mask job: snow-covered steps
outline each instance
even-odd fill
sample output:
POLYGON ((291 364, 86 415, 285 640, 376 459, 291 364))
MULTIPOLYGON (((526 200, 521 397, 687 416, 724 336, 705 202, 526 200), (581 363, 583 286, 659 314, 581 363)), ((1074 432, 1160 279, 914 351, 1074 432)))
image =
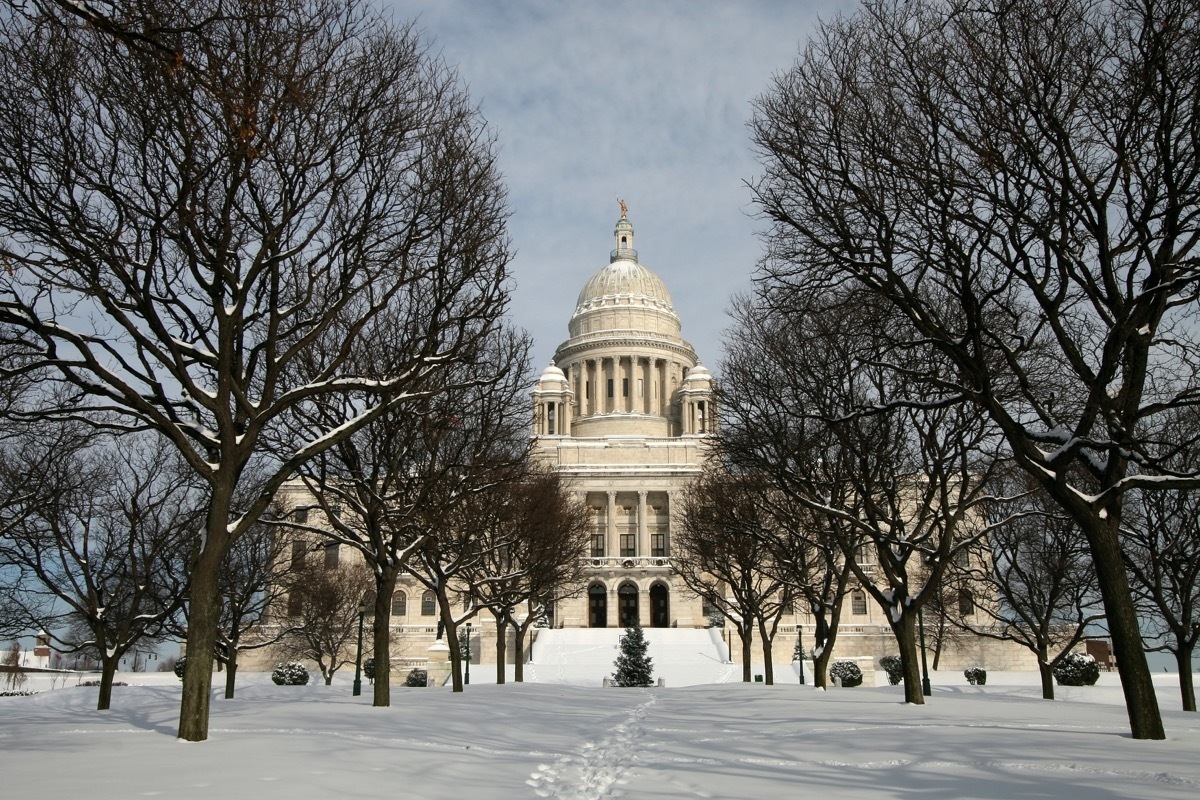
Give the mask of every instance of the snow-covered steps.
MULTIPOLYGON (((540 630, 532 651, 532 662, 525 666, 526 680, 533 682, 600 686, 604 677, 612 675, 619 650, 619 641, 625 630, 618 628, 565 628, 540 630)), ((718 631, 703 629, 648 628, 643 630, 648 643, 648 655, 652 660, 655 679, 664 678, 668 687, 718 683, 740 680, 740 669, 726 662, 726 652, 718 631)))

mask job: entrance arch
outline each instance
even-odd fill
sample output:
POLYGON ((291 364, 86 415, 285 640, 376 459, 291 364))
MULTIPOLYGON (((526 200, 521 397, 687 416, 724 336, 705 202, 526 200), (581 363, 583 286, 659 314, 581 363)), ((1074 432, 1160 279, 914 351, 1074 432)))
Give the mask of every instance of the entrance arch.
POLYGON ((670 626, 669 592, 667 587, 660 583, 656 583, 649 590, 651 627, 665 628, 670 626))
POLYGON ((594 584, 588 589, 589 627, 600 628, 607 627, 607 589, 601 584, 594 584))
POLYGON ((637 586, 631 583, 622 584, 618 591, 619 615, 619 626, 624 627, 631 627, 639 624, 639 600, 637 586))

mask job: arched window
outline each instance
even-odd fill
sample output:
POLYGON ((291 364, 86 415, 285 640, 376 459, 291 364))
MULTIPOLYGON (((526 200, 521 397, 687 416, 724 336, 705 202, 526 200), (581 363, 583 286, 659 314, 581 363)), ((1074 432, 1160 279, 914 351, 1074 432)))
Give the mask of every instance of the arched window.
POLYGON ((422 595, 421 608, 421 612, 422 616, 435 616, 437 612, 437 607, 435 595, 431 591, 427 591, 422 595))
POLYGON ((392 607, 391 612, 392 616, 406 616, 406 594, 402 591, 396 591, 393 596, 392 601, 392 607))
POLYGON ((966 616, 973 614, 975 610, 975 605, 971 592, 967 590, 961 590, 958 595, 958 603, 959 615, 966 616))
POLYGON ((861 590, 856 590, 851 593, 851 610, 853 615, 867 615, 867 605, 865 592, 861 590))

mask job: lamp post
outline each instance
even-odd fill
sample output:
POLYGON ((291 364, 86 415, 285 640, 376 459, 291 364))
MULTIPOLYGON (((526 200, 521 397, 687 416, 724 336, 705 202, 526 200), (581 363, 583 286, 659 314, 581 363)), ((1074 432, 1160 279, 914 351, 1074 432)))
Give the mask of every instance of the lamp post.
POLYGON ((472 622, 466 622, 466 650, 465 654, 466 662, 464 682, 468 686, 470 682, 470 668, 472 652, 471 649, 471 644, 472 622))
POLYGON ((924 625, 923 622, 923 608, 918 606, 918 616, 919 636, 921 652, 922 678, 922 692, 924 696, 931 696, 931 687, 927 662, 924 625))
POLYGON ((802 625, 797 622, 797 634, 798 640, 797 645, 797 649, 799 653, 799 681, 801 685, 805 685, 806 681, 804 669, 804 649, 802 643, 802 625))
POLYGON ((355 676, 353 686, 352 696, 361 696, 361 675, 362 659, 363 627, 366 608, 364 602, 360 601, 358 608, 358 629, 357 648, 355 676))

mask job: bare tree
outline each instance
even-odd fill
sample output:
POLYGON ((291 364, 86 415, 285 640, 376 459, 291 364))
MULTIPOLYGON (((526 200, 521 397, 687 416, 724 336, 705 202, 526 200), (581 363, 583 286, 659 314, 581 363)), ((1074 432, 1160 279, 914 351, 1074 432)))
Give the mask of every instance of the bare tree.
POLYGON ((1196 403, 1200 362, 1195 322, 1200 210, 1200 154, 1195 145, 1200 25, 1191 0, 1092 2, 1085 0, 1016 0, 997 7, 960 0, 879 0, 822 26, 794 65, 758 100, 751 130, 765 172, 754 184, 759 207, 771 223, 762 276, 780 291, 845 284, 871 292, 905 318, 918 338, 955 365, 955 370, 922 376, 902 358, 890 359, 890 367, 975 406, 999 427, 1016 460, 1078 525, 1087 539, 1098 576, 1134 738, 1163 739, 1164 733, 1125 571, 1119 531, 1125 492, 1198 485, 1196 473, 1149 478, 1158 456, 1147 446, 1169 408, 1196 403))
POLYGON ((589 512, 577 495, 572 495, 559 474, 545 469, 531 468, 530 472, 514 483, 498 486, 475 520, 475 527, 496 542, 498 546, 482 548, 479 560, 464 574, 474 604, 491 612, 494 618, 497 638, 496 651, 496 680, 499 685, 505 683, 507 632, 510 628, 516 633, 515 680, 523 681, 523 641, 530 627, 545 619, 548 604, 577 594, 583 587, 583 561, 589 530, 589 512))
POLYGON ((120 37, 55 5, 39 13, 0 20, 0 61, 8 78, 0 90, 0 242, 0 319, 6 346, 24 356, 24 370, 52 370, 75 395, 55 415, 71 419, 103 410, 128 427, 150 429, 169 440, 208 487, 210 505, 191 569, 189 653, 178 732, 186 740, 206 739, 212 654, 220 605, 218 572, 228 550, 266 511, 276 490, 306 461, 409 398, 493 327, 507 300, 506 210, 489 134, 456 78, 409 27, 396 27, 366 3, 325 0, 154 0, 140 5, 120 37), (277 434, 289 410, 323 397, 352 394, 358 399, 347 418, 296 439, 277 434), (389 329, 394 350, 387 375, 359 373, 354 344, 389 329), (235 508, 246 467, 284 440, 252 504, 235 508))
POLYGON ((274 647, 274 651, 281 659, 307 659, 316 663, 326 685, 331 685, 334 674, 343 666, 355 663, 360 610, 371 591, 374 581, 370 570, 356 558, 347 563, 327 564, 319 558, 310 556, 294 564, 289 576, 287 605, 288 631, 274 647))
POLYGON ((713 465, 687 488, 684 494, 679 528, 674 537, 673 564, 678 575, 690 589, 735 625, 742 645, 742 675, 744 683, 751 681, 753 631, 757 628, 762 642, 766 683, 773 684, 772 642, 782 615, 792 607, 792 586, 770 566, 773 555, 766 533, 773 522, 761 498, 766 486, 753 474, 730 474, 713 465))
MULTIPOLYGON (((1141 616, 1146 647, 1151 650, 1172 653, 1177 664, 1183 711, 1197 711, 1192 664, 1192 658, 1200 638, 1200 500, 1194 490, 1142 491, 1133 492, 1123 523, 1131 582, 1141 616)), ((1164 457, 1162 466, 1172 474, 1187 473, 1200 467, 1194 442, 1198 420, 1194 409, 1182 409, 1171 415, 1172 421, 1163 427, 1158 445, 1164 457)))
POLYGON ((1059 511, 1053 501, 1027 481, 1013 476, 1028 491, 991 513, 1004 521, 990 529, 989 536, 953 562, 949 584, 954 589, 944 611, 952 624, 980 636, 1015 642, 1035 654, 1038 663, 1043 699, 1054 699, 1053 668, 1084 639, 1088 631, 1104 619, 1089 548, 1077 525, 1059 511), (960 605, 963 591, 971 601, 960 605))
MULTIPOLYGON (((7 560, 20 566, 24 579, 13 596, 27 627, 47 631, 65 652, 84 651, 94 654, 102 667, 97 709, 109 709, 114 674, 124 654, 145 643, 163 638, 187 591, 184 565, 201 516, 202 495, 196 482, 164 444, 131 434, 114 439, 82 436, 71 451, 59 449, 63 438, 54 436, 40 444, 56 448, 52 458, 39 460, 48 468, 38 478, 53 489, 52 502, 28 515, 0 545, 7 560)), ((4 471, 26 468, 5 463, 4 471)))
MULTIPOLYGON (((855 580, 880 606, 895 636, 904 662, 906 702, 923 704, 918 669, 916 623, 921 608, 935 596, 949 559, 986 534, 986 524, 979 511, 990 498, 987 479, 997 466, 994 430, 967 404, 946 399, 884 365, 892 354, 886 332, 905 327, 904 322, 862 293, 797 292, 781 300, 767 292, 756 302, 744 301, 737 307, 734 341, 722 370, 725 376, 720 396, 724 424, 715 437, 715 449, 731 462, 767 477, 787 500, 811 511, 855 580)), ((914 369, 945 370, 949 366, 924 348, 906 347, 905 361, 914 369)))
MULTIPOLYGON (((469 426, 503 431, 507 421, 481 417, 491 407, 502 409, 501 417, 511 414, 506 408, 528 381, 528 336, 504 326, 479 342, 438 377, 437 398, 418 397, 396 407, 303 465, 298 472, 309 502, 300 497, 297 511, 319 510, 323 524, 309 530, 358 551, 376 575, 372 634, 375 671, 373 706, 390 706, 391 607, 397 581, 413 554, 424 544, 435 504, 450 502, 472 488, 463 480, 471 474, 460 468, 474 456, 467 448, 484 439, 456 437, 453 432, 469 426), (447 447, 460 448, 447 454, 447 447)), ((297 410, 297 415, 312 428, 333 427, 352 414, 357 397, 332 397, 297 410)), ((371 343, 359 356, 371 365, 362 371, 388 374, 389 343, 371 343)))

